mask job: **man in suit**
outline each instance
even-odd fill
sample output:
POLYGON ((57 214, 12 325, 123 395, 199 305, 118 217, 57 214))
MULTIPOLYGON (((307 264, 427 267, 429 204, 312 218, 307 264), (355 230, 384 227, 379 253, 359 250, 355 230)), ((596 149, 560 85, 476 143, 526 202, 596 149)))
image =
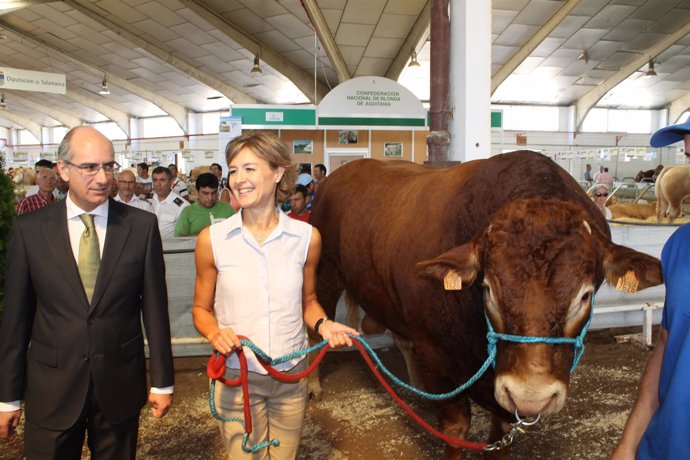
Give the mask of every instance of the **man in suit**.
POLYGON ((135 457, 139 414, 147 399, 146 365, 141 321, 142 317, 149 345, 151 392, 148 397, 154 417, 164 417, 172 402, 173 369, 162 244, 155 215, 109 199, 114 175, 118 168, 111 142, 92 127, 80 126, 69 131, 58 148, 60 175, 70 186, 66 200, 16 218, 9 246, 4 312, 0 334, 0 438, 11 439, 20 420, 19 400, 25 399, 25 450, 28 459, 79 459, 86 431, 93 458, 120 459, 135 457))

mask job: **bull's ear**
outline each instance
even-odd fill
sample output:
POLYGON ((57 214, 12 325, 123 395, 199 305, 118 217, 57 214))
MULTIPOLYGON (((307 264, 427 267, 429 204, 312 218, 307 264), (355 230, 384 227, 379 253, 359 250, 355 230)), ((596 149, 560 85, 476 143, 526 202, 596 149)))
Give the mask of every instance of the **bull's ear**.
POLYGON ((437 279, 443 281, 446 290, 459 290, 464 285, 470 285, 476 280, 477 273, 480 269, 479 246, 476 242, 470 242, 454 248, 442 254, 435 258, 417 263, 416 267, 420 275, 437 279))
POLYGON ((656 258, 646 254, 639 252, 627 247, 609 243, 606 249, 603 262, 606 277, 609 284, 619 290, 625 292, 633 292, 657 285, 662 284, 663 280, 660 261, 656 258))

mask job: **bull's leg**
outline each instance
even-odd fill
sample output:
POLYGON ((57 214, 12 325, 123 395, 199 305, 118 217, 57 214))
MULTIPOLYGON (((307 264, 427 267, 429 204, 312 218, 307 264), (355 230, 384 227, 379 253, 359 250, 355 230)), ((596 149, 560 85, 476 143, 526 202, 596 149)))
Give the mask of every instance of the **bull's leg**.
MULTIPOLYGON (((343 285, 337 268, 323 260, 319 267, 317 278, 317 297, 324 310, 329 318, 334 318, 337 304, 343 289, 343 285)), ((322 389, 320 383, 320 378, 318 366, 308 377, 308 395, 316 401, 320 401, 322 397, 322 389)), ((312 346, 320 342, 323 338, 309 329, 309 345, 312 346)), ((310 365, 318 353, 311 353, 308 358, 310 365)))
MULTIPOLYGON (((470 403, 468 397, 461 397, 450 400, 443 401, 438 403, 440 422, 440 429, 445 435, 456 438, 462 439, 466 439, 468 434, 471 422, 471 416, 470 403)), ((444 460, 462 460, 464 457, 464 450, 447 445, 445 449, 444 460)))
POLYGON ((670 224, 672 223, 674 219, 678 218, 681 213, 681 208, 682 204, 679 202, 678 204, 674 203, 670 203, 669 202, 667 214, 668 212, 668 223, 670 224))
POLYGON ((415 354, 414 344, 412 340, 406 339, 396 334, 393 334, 395 343, 402 355, 405 362, 410 382, 411 385, 419 389, 423 389, 423 384, 417 365, 415 354))
POLYGON ((661 196, 658 196, 656 207, 656 211, 657 223, 661 223, 663 218, 665 217, 668 210, 669 204, 666 199, 661 196))

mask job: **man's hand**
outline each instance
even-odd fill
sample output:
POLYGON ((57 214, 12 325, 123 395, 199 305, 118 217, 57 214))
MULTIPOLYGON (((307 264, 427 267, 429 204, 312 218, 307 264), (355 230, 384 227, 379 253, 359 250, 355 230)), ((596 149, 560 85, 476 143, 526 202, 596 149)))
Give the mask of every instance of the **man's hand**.
POLYGON ((11 440, 16 436, 16 428, 20 422, 21 414, 20 409, 15 411, 5 412, 0 412, 0 439, 11 440))
POLYGON ((166 415, 172 403, 173 399, 173 394, 163 394, 151 393, 149 396, 149 402, 151 405, 151 411, 153 416, 160 418, 166 415))

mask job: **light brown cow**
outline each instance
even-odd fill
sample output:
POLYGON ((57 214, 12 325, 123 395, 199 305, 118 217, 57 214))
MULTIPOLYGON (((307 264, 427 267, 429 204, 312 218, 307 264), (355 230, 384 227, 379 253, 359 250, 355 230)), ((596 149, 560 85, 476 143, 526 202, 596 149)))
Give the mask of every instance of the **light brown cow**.
MULTIPOLYGON (((548 157, 530 152, 514 152, 445 169, 429 168, 406 162, 354 161, 339 168, 320 185, 310 221, 322 233, 323 243, 316 293, 331 318, 342 288, 365 310, 369 320, 389 328, 395 334, 413 343, 415 363, 426 392, 447 393, 467 381, 487 359, 487 317, 496 332, 530 337, 573 338, 580 334, 591 313, 593 295, 605 279, 629 292, 662 283, 659 260, 612 242, 606 220, 576 181, 548 157)), ((565 403, 575 351, 571 344, 519 344, 499 340, 495 364, 475 384, 455 398, 439 401, 440 429, 447 435, 463 438, 468 434, 471 416, 469 397, 494 415, 490 441, 500 439, 516 411, 528 416, 556 414, 565 403)), ((445 458, 462 458, 462 451, 448 446, 445 458)))
POLYGON ((668 217, 668 223, 672 223, 674 219, 682 216, 682 204, 684 199, 690 196, 690 167, 686 166, 668 166, 663 168, 656 181, 655 192, 657 199, 656 213, 657 221, 660 223, 664 217, 668 217))
POLYGON ((195 167, 190 171, 189 176, 190 179, 193 183, 199 175, 203 173, 210 172, 211 172, 211 165, 204 165, 195 167))
POLYGON ((639 203, 634 204, 632 203, 619 203, 608 206, 613 219, 628 218, 646 220, 656 214, 656 203, 641 204, 639 203))
POLYGON ((35 179, 36 175, 35 171, 33 167, 19 167, 12 169, 9 174, 12 179, 13 183, 17 186, 25 185, 26 186, 35 185, 35 179))

